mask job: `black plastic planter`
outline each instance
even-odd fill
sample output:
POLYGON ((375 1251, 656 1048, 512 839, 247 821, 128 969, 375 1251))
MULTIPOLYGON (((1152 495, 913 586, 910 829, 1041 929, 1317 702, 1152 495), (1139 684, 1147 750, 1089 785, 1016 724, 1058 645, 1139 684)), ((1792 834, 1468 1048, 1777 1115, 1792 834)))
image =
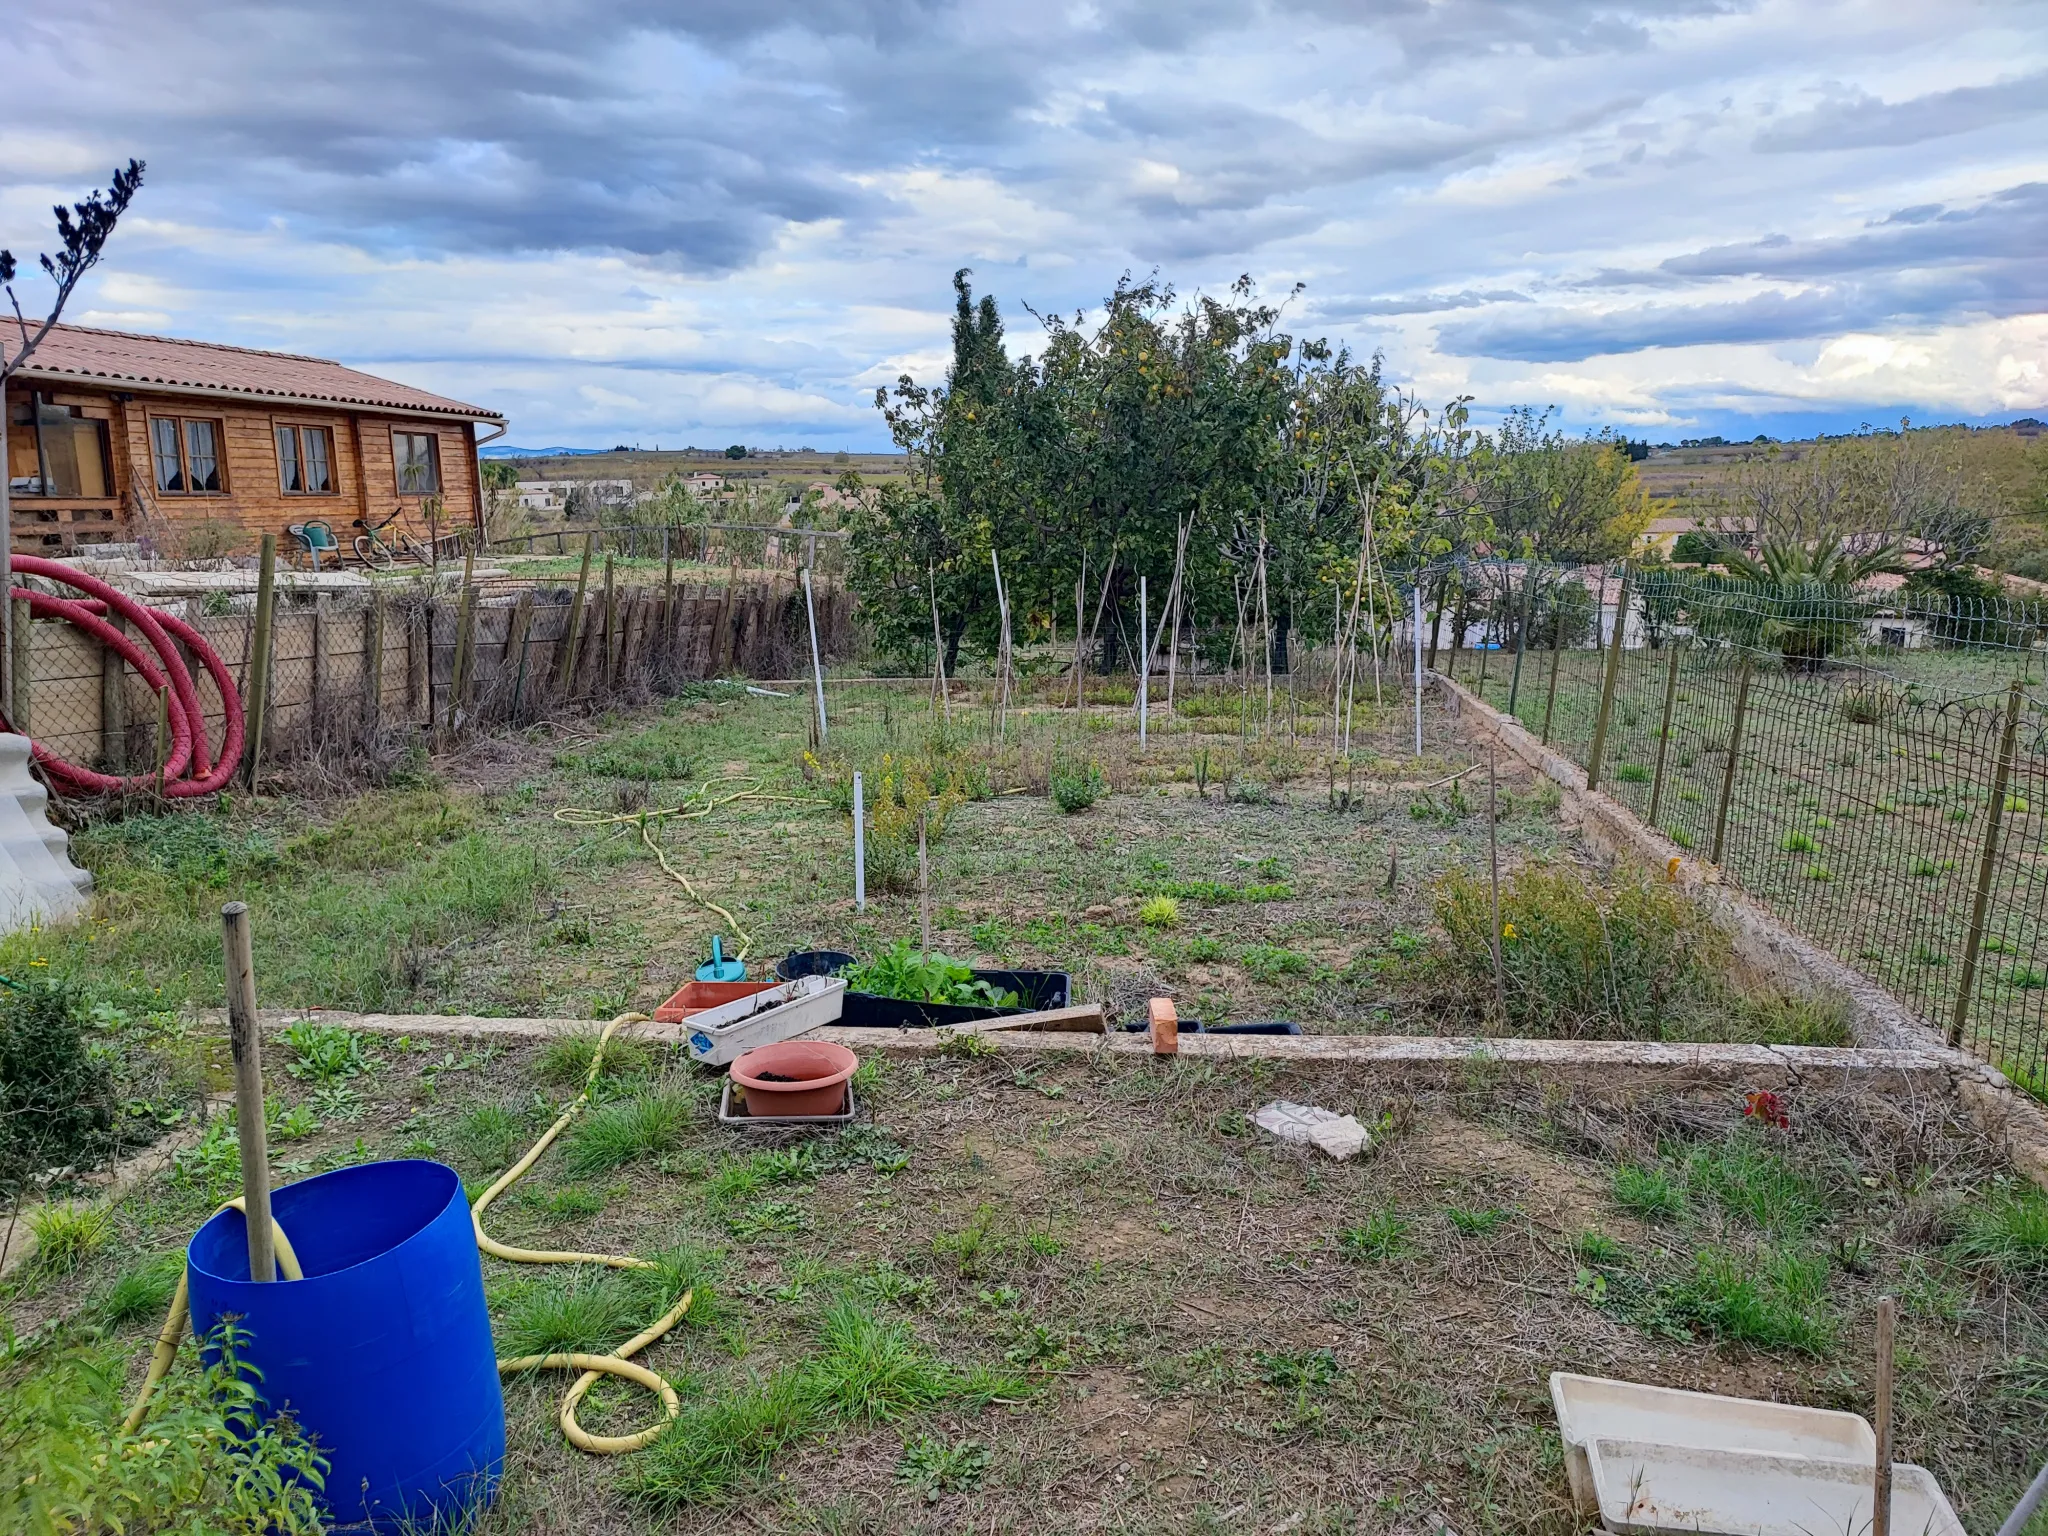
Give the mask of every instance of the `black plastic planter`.
MULTIPOLYGON (((1259 1021, 1207 1026, 1198 1021, 1184 1019, 1179 1022, 1179 1032, 1183 1034, 1249 1035, 1270 1036, 1297 1036, 1303 1033, 1300 1025, 1293 1021, 1259 1021)), ((1137 1033, 1146 1031, 1150 1025, 1147 1021, 1137 1021, 1124 1024, 1124 1032, 1137 1033)))
MULTIPOLYGON (((922 1003, 851 991, 846 992, 839 1024, 846 1027, 913 1028, 945 1027, 1006 1015, 1068 1006, 1071 994, 1071 974, 1059 972, 974 970, 971 975, 1001 991, 1015 991, 1022 1006, 1011 1008, 922 1003)), ((836 975, 855 962, 853 954, 836 951, 801 951, 789 954, 777 964, 777 976, 786 981, 809 975, 836 975)))

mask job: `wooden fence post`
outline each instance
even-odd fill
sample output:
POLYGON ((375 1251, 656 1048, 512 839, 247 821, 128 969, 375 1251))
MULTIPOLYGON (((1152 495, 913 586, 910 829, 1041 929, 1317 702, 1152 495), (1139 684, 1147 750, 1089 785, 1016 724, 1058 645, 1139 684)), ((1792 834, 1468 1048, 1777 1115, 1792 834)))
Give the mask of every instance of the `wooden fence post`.
POLYGON ((270 692, 275 593, 276 535, 267 533, 261 537, 257 596, 252 641, 252 655, 248 658, 247 727, 247 784, 253 794, 258 784, 270 692))
POLYGON ((329 600, 327 595, 315 592, 311 625, 311 653, 308 708, 309 734, 314 743, 322 740, 325 721, 324 679, 326 652, 326 619, 329 600))
POLYGON ((530 633, 534 608, 533 592, 529 589, 521 594, 508 627, 506 646, 506 664, 509 665, 512 652, 516 648, 518 656, 509 717, 516 721, 523 706, 523 698, 527 672, 530 633))
POLYGON ((1589 754, 1587 790, 1591 791, 1598 788, 1600 769, 1611 718, 1612 701, 1618 675, 1625 635, 1630 589, 1630 571, 1625 567, 1620 586, 1613 638, 1605 671, 1594 736, 1589 754))
POLYGON ((463 583, 459 600, 455 650, 452 660, 446 719, 447 732, 452 736, 456 732, 458 711, 466 700, 468 679, 474 650, 475 590, 472 579, 474 556, 465 556, 463 583))
POLYGON ((1997 858, 2007 789, 2014 761, 2017 727, 2023 700, 2023 684, 2016 679, 2011 683, 1995 772, 1986 835, 1981 858, 1963 964, 1960 973, 1956 1003, 1948 1031, 1948 1043, 1952 1049, 1959 1048, 1966 1023, 1982 949, 1986 911, 1997 858))
POLYGON ((386 597, 380 590, 373 594, 370 605, 365 609, 366 695, 364 715, 366 734, 372 741, 381 732, 386 620, 386 597))
POLYGON ((1745 653, 1739 678, 1722 787, 1716 814, 1715 827, 1711 845, 1710 862, 1719 865, 1722 859, 1726 826, 1731 804, 1751 679, 1752 658, 1745 653))
MULTIPOLYGON (((102 757, 108 772, 125 774, 127 766, 127 698, 125 664, 119 654, 109 647, 101 651, 101 743, 102 757)), ((126 633, 126 622, 110 611, 106 621, 117 630, 126 633)))
POLYGON ((595 532, 587 534, 576 588, 562 642, 555 683, 556 692, 563 697, 567 696, 576 661, 582 619, 586 602, 589 574, 595 550, 595 532))
POLYGON ((1675 696, 1680 654, 1679 646, 1674 643, 1670 660, 1658 739, 1649 812, 1649 821, 1654 830, 1658 818, 1675 696))
POLYGON ((602 662, 600 676, 604 693, 608 699, 615 687, 617 664, 615 656, 615 643, 617 636, 617 601, 614 580, 614 560, 612 554, 606 553, 603 574, 602 662))
POLYGON ((14 712, 10 723, 17 734, 32 736, 33 704, 33 681, 31 607, 28 598, 13 598, 10 667, 14 712))

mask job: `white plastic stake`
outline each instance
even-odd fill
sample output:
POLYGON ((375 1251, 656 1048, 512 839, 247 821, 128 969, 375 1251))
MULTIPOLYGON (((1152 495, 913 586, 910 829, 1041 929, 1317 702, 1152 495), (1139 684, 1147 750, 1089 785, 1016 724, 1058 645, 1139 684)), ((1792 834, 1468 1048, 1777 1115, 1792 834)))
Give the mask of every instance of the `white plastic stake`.
POLYGON ((857 912, 865 912, 865 829, 863 776, 857 769, 853 775, 853 802, 854 874, 857 912))
POLYGON ((807 568, 802 572, 813 664, 820 747, 827 740, 827 723, 820 654, 810 573, 807 568))
POLYGON ((1141 749, 1147 741, 1149 701, 1149 636, 1147 582, 1145 576, 1140 574, 1140 621, 1137 634, 1141 642, 1139 661, 1139 720, 1141 749))
POLYGON ((1415 756, 1422 756, 1422 741, 1423 601, 1419 574, 1413 595, 1414 667, 1414 726, 1415 756))

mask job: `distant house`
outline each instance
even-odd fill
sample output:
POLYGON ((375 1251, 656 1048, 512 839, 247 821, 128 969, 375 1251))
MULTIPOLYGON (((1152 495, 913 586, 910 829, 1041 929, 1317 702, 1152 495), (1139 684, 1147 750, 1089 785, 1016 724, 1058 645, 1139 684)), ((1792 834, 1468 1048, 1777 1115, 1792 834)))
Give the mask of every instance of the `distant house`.
POLYGON ((708 471, 695 473, 686 477, 684 483, 690 494, 701 499, 713 499, 723 492, 726 482, 723 476, 708 471))
POLYGON ((445 532, 480 527, 484 502, 476 455, 479 423, 491 428, 482 442, 504 433, 500 414, 312 357, 60 324, 8 384, 4 403, 13 548, 24 553, 59 553, 212 524, 221 543, 253 546, 258 535, 311 519, 328 522, 345 548, 356 521, 382 522, 395 511, 416 531, 425 532, 428 498, 437 498, 436 525, 445 532))
POLYGON ((630 506, 636 499, 633 482, 629 479, 579 481, 518 481, 514 491, 522 508, 538 512, 578 515, 630 506))
POLYGON ((1652 519, 1637 541, 1639 550, 1655 549, 1666 556, 1670 556, 1677 539, 1685 533, 1699 531, 1702 525, 1698 518, 1679 516, 1666 516, 1652 519))

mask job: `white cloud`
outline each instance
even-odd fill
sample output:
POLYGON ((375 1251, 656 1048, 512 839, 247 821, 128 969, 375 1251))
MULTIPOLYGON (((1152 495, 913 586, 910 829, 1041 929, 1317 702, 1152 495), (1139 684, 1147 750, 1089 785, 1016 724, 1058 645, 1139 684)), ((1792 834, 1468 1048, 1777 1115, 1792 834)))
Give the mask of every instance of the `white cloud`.
POLYGON ((79 306, 80 320, 327 354, 508 410, 515 441, 885 441, 871 392, 905 370, 932 379, 944 368, 955 267, 1001 298, 1016 346, 1037 344, 1023 302, 1058 312, 1094 305, 1122 272, 1159 266, 1186 293, 1251 272, 1277 293, 1299 275, 1310 288, 1289 319, 1388 356, 1390 371, 1433 402, 1470 390, 1485 409, 1556 402, 1570 421, 1747 432, 1777 416, 1978 415, 2048 408, 2048 333, 2035 184, 2048 184, 2048 13, 2037 7, 1967 10, 1894 0, 1451 0, 1366 10, 1309 0, 1129 0, 1022 10, 989 0, 708 3, 670 13, 628 0, 500 7, 201 0, 172 14, 138 0, 99 0, 0 35, 0 74, 19 98, 0 137, 0 242, 30 255, 48 243, 48 202, 73 197, 130 151, 151 160, 150 186, 79 306))

